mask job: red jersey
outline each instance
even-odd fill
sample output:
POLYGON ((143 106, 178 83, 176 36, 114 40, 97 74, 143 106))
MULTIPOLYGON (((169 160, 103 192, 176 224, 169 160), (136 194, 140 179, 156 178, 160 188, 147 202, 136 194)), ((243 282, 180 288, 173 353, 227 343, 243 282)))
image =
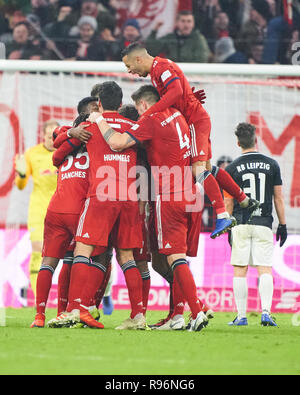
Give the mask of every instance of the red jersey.
MULTIPOLYGON (((68 155, 59 167, 58 172, 57 187, 48 207, 49 210, 57 213, 74 214, 80 214, 81 211, 86 198, 89 186, 89 157, 87 151, 83 152, 68 155)), ((64 143, 68 145, 68 142, 64 143)))
POLYGON ((155 190, 156 194, 166 194, 180 192, 192 188, 192 178, 190 166, 191 153, 190 140, 190 131, 186 121, 182 114, 173 107, 162 112, 144 116, 127 132, 138 142, 143 142, 147 152, 147 156, 155 183, 155 190))
POLYGON ((182 93, 178 99, 174 102, 172 102, 172 95, 174 98, 174 94, 170 95, 170 99, 162 109, 159 102, 153 106, 153 112, 160 111, 172 106, 179 110, 184 116, 189 124, 196 122, 210 116, 208 114, 201 104, 194 95, 187 79, 182 71, 177 64, 170 60, 158 57, 155 57, 150 73, 151 80, 153 85, 157 90, 161 98, 166 97, 166 94, 174 82, 179 80, 182 89, 182 93))
MULTIPOLYGON (((136 187, 136 148, 127 149, 121 152, 113 151, 104 139, 97 125, 94 123, 84 128, 93 134, 86 145, 91 162, 90 177, 90 187, 88 197, 97 196, 99 200, 120 200, 124 201, 129 200, 137 200, 136 187), (135 187, 131 187, 133 183, 135 187)), ((135 123, 129 120, 116 112, 106 112, 102 114, 109 126, 118 132, 122 133, 129 130, 135 123)))

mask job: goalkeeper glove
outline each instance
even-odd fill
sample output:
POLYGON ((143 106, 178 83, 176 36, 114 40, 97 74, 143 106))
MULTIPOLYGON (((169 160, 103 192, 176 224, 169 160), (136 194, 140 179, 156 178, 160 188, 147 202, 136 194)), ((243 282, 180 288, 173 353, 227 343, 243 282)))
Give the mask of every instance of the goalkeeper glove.
POLYGON ((195 87, 192 87, 192 90, 194 95, 198 101, 202 104, 204 104, 205 103, 206 95, 204 90, 195 91, 195 87))
POLYGON ((17 173, 18 173, 21 178, 25 178, 26 174, 26 160, 24 155, 16 155, 15 162, 15 169, 17 173))
POLYGON ((285 242, 287 238, 287 229, 286 225, 279 224, 277 229, 276 236, 276 241, 279 241, 280 239, 280 247, 282 247, 285 242))

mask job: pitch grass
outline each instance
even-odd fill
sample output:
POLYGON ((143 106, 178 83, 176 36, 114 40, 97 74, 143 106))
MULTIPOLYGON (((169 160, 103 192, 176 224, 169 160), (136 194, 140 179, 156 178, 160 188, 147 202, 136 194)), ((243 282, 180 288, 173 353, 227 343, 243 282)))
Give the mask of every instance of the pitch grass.
MULTIPOLYGON (((29 328, 34 316, 34 310, 30 308, 22 309, 7 309, 7 327, 0 327, 0 375, 7 375, 134 375, 201 375, 214 374, 223 375, 254 374, 281 375, 300 374, 300 326, 292 326, 292 315, 284 314, 276 314, 279 328, 260 326, 260 315, 250 314, 248 327, 228 327, 227 322, 234 318, 234 314, 218 313, 206 329, 198 333, 192 333, 184 331, 177 332, 145 331, 117 331, 113 329, 128 316, 128 311, 114 311, 113 316, 102 316, 101 320, 105 326, 105 330, 85 329, 69 329, 29 328)), ((147 323, 153 323, 164 316, 165 312, 156 312, 148 311, 147 323)), ((56 312, 49 309, 47 313, 47 320, 53 318, 56 312)))

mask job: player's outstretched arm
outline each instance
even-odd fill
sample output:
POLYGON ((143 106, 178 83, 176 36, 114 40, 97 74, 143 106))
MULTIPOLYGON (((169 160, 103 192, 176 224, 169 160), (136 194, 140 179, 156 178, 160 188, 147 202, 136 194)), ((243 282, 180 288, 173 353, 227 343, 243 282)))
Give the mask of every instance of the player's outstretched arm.
POLYGON ((120 133, 111 128, 109 124, 108 124, 100 113, 92 113, 88 120, 96 123, 104 139, 111 148, 112 149, 117 151, 121 151, 125 149, 129 148, 136 144, 135 140, 127 133, 120 133))

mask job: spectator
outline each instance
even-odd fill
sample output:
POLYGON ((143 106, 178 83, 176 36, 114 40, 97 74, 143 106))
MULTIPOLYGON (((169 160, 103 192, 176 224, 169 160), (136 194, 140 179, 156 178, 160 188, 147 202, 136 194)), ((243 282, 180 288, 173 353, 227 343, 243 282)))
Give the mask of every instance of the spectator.
POLYGON ((128 19, 124 24, 122 29, 122 33, 118 40, 113 44, 112 45, 110 49, 110 56, 116 61, 120 61, 121 59, 121 53, 128 45, 141 39, 141 35, 140 28, 138 21, 135 19, 128 19))
POLYGON ((262 62, 262 58, 263 54, 264 46, 262 42, 258 42, 256 43, 252 43, 250 47, 250 54, 249 63, 252 64, 261 64, 262 62))
POLYGON ((212 52, 214 52, 216 41, 221 38, 230 36, 229 27, 229 19, 226 13, 224 12, 218 12, 213 19, 211 30, 206 36, 209 45, 212 52))
POLYGON ((280 15, 270 20, 267 27, 267 31, 265 41, 264 50, 262 58, 262 63, 269 64, 279 63, 282 64, 287 64, 291 63, 290 48, 290 44, 294 39, 297 34, 300 30, 300 0, 293 1, 292 16, 288 17, 287 15, 284 16, 280 15), (291 21, 288 20, 291 18, 291 21))
MULTIPOLYGON (((20 10, 16 10, 11 15, 9 12, 5 13, 2 17, 4 22, 3 25, 2 29, 3 34, 1 36, 1 40, 5 45, 13 40, 13 30, 18 23, 26 21, 26 17, 20 10)), ((0 19, 1 23, 3 22, 0 19)))
POLYGON ((214 59, 216 63, 234 63, 243 64, 248 63, 248 59, 246 55, 240 51, 236 51, 233 40, 231 37, 223 37, 218 40, 217 41, 215 47, 215 55, 214 59))
POLYGON ((200 62, 198 63, 208 62, 211 54, 209 47, 205 38, 199 31, 195 29, 195 21, 194 16, 191 11, 181 11, 177 16, 174 32, 167 35, 161 38, 157 39, 157 31, 159 27, 159 23, 156 27, 150 34, 146 42, 147 49, 152 56, 158 56, 156 55, 164 56, 176 62, 200 62))
POLYGON ((79 35, 78 39, 74 42, 68 45, 65 51, 65 55, 68 60, 105 60, 104 56, 104 52, 102 47, 96 37, 96 33, 98 28, 97 20, 91 16, 82 16, 79 20, 77 25, 79 30, 79 35))
POLYGON ((20 22, 13 28, 13 38, 11 42, 7 44, 6 49, 6 55, 8 59, 29 59, 32 54, 34 47, 29 37, 29 25, 25 22, 20 22))
POLYGON ((267 25, 269 21, 273 16, 269 4, 266 0, 252 0, 251 5, 250 14, 250 18, 243 26, 239 38, 237 45, 237 49, 245 53, 249 59, 251 57, 251 53, 252 45, 257 42, 264 42, 266 31, 267 25))
POLYGON ((97 0, 82 0, 81 5, 80 16, 91 16, 97 19, 97 24, 98 22, 99 29, 110 28, 108 29, 114 30, 115 24, 116 24, 114 15, 109 10, 106 10, 103 6, 99 5, 97 0))
POLYGON ((101 30, 99 34, 99 43, 102 47, 104 52, 104 56, 105 60, 110 61, 111 61, 115 60, 115 56, 120 51, 118 44, 115 37, 114 36, 112 30, 107 27, 101 30))
POLYGON ((63 59, 62 55, 68 45, 67 41, 69 37, 69 32, 71 28, 77 21, 76 9, 69 4, 72 4, 70 0, 60 0, 58 4, 56 20, 46 25, 44 29, 44 32, 47 37, 52 40, 51 44, 47 43, 48 55, 50 59, 56 59, 58 58, 63 59))
POLYGON ((42 60, 46 42, 45 44, 44 36, 41 31, 41 27, 39 17, 35 14, 27 14, 26 19, 28 23, 29 29, 29 37, 35 49, 34 54, 35 52, 35 60, 37 56, 39 56, 42 60))
POLYGON ((47 0, 31 0, 31 13, 35 15, 39 18, 41 25, 44 26, 49 23, 54 21, 55 19, 56 6, 47 0))

